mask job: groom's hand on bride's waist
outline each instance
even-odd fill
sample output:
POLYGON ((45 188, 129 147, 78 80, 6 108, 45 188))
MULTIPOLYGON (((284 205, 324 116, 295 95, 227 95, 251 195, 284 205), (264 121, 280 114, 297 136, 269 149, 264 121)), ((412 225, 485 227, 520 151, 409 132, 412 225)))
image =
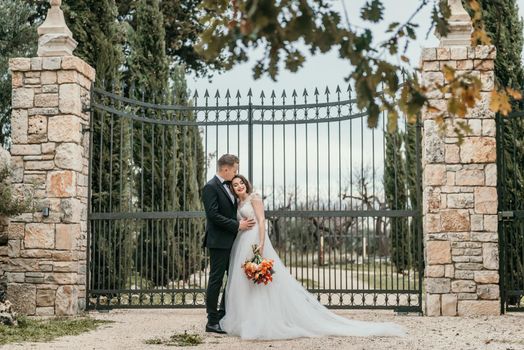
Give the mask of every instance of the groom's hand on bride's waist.
POLYGON ((243 231, 246 230, 247 230, 253 227, 255 223, 255 220, 253 219, 241 219, 239 225, 239 230, 243 231))

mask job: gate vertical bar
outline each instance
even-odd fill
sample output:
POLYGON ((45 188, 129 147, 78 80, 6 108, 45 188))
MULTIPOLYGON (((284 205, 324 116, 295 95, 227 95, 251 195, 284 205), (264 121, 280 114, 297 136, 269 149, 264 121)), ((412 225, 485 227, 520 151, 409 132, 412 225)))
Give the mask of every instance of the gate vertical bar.
POLYGON ((248 172, 249 180, 253 182, 253 112, 252 103, 250 99, 248 107, 248 151, 249 155, 248 172))

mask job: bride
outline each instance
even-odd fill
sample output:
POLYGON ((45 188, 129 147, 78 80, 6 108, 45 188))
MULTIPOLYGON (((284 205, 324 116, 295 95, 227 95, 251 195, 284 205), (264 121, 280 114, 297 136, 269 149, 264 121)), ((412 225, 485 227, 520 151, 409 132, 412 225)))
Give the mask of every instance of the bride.
POLYGON ((287 339, 301 337, 334 336, 401 336, 405 334, 402 328, 392 323, 377 323, 351 320, 334 314, 325 307, 297 281, 289 273, 272 246, 265 229, 264 207, 261 197, 252 191, 251 185, 243 175, 236 175, 231 182, 232 191, 240 200, 237 214, 239 218, 254 218, 257 222, 251 229, 239 232, 232 248, 225 295, 226 312, 220 323, 221 328, 229 334, 239 336, 244 339, 287 339), (246 277, 241 267, 244 262, 253 256, 252 247, 256 243, 259 247, 260 256, 274 260, 274 272, 273 281, 267 285, 255 284, 246 277))

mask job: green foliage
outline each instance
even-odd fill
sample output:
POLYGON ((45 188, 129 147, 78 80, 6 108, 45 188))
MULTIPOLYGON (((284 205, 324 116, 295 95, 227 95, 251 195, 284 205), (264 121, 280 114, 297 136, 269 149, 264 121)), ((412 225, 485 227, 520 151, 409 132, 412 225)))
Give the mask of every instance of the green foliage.
MULTIPOLYGON (((387 207, 392 210, 405 210, 407 207, 406 175, 405 160, 402 149, 402 134, 397 130, 392 133, 385 133, 386 145, 385 166, 384 183, 387 207)), ((409 264, 412 259, 408 248, 410 232, 407 218, 400 217, 398 218, 391 218, 389 223, 390 231, 389 239, 390 241, 390 254, 392 262, 399 272, 409 268, 409 264)))
MULTIPOLYGON (((201 14, 198 7, 202 0, 184 0, 182 1, 160 1, 160 8, 163 18, 163 27, 165 31, 165 49, 171 67, 180 66, 184 66, 187 70, 191 70, 199 76, 210 75, 223 69, 222 57, 211 60, 205 60, 203 56, 195 50, 195 43, 204 27, 200 19, 201 14)), ((119 20, 129 25, 133 28, 136 28, 136 19, 135 14, 140 3, 140 0, 115 0, 118 6, 119 20)))
MULTIPOLYGON (((396 98, 402 68, 412 69, 402 89, 401 103, 408 119, 412 122, 420 115, 424 107, 431 107, 428 93, 437 89, 452 96, 455 103, 449 105, 437 122, 442 125, 446 116, 461 116, 480 100, 480 80, 468 73, 454 75, 442 85, 424 86, 418 82, 414 70, 404 63, 409 63, 405 54, 411 42, 416 39, 416 18, 423 8, 433 6, 431 24, 441 36, 447 34, 450 9, 446 0, 433 1, 422 0, 404 23, 392 22, 388 27, 389 38, 380 43, 376 43, 370 28, 357 27, 343 21, 331 2, 324 0, 300 1, 284 0, 276 2, 271 0, 247 1, 225 1, 203 0, 201 5, 204 15, 202 20, 207 28, 202 32, 197 48, 208 60, 225 57, 225 65, 227 69, 239 62, 247 62, 248 50, 253 47, 264 49, 264 56, 252 67, 255 79, 265 74, 276 80, 280 67, 294 72, 303 64, 305 56, 299 47, 299 43, 313 54, 336 49, 340 57, 349 61, 354 68, 347 78, 354 82, 358 108, 368 112, 368 127, 376 127, 381 111, 387 111, 393 125, 399 116, 396 98), (395 65, 385 54, 401 56, 395 65)), ((361 19, 373 24, 382 21, 384 8, 382 0, 366 1, 360 12, 361 19)), ((480 7, 477 0, 469 0, 473 15, 475 43, 488 44, 489 40, 484 30, 480 7)), ((499 91, 501 103, 490 106, 496 111, 506 109, 507 91, 499 91)), ((468 131, 463 128, 458 128, 459 135, 468 131)))
POLYGON ((167 339, 161 338, 152 338, 145 340, 145 344, 152 345, 178 346, 195 346, 199 345, 203 343, 203 339, 200 335, 196 334, 187 333, 187 330, 182 334, 175 334, 167 339))
POLYGON ((97 77, 97 83, 114 81, 118 80, 119 70, 124 61, 123 49, 124 35, 125 34, 121 24, 117 23, 117 8, 114 0, 70 0, 65 2, 64 11, 67 16, 66 20, 70 29, 74 33, 74 37, 79 43, 74 55, 83 59, 96 69, 97 77))
MULTIPOLYGON (((521 91, 524 89, 524 67, 522 61, 522 53, 524 38, 524 24, 517 7, 517 0, 500 0, 495 2, 487 0, 481 0, 485 22, 485 28, 497 49, 497 56, 495 62, 495 79, 498 84, 521 91)), ((499 181, 503 195, 500 198, 499 207, 503 210, 515 210, 524 209, 524 120, 520 118, 499 121, 500 128, 498 136, 499 154, 503 165, 499 170, 499 181)), ((524 239, 517 219, 511 223, 505 224, 503 229, 507 257, 504 261, 507 273, 506 282, 511 289, 521 289, 524 284, 524 258, 521 254, 524 250, 524 239)), ((513 108, 517 111, 524 110, 522 103, 513 102, 513 108)), ((510 304, 517 304, 520 299, 517 295, 509 299, 510 304)))
POLYGON ((14 57, 30 57, 36 53, 37 37, 35 26, 28 23, 27 19, 35 13, 34 8, 28 5, 22 0, 2 0, 0 3, 0 103, 0 146, 8 146, 8 136, 10 135, 11 97, 11 76, 8 72, 8 59, 14 57))
POLYGON ((40 320, 30 319, 26 317, 20 317, 18 320, 18 326, 6 326, 0 323, 0 344, 4 344, 26 342, 48 342, 62 336, 72 335, 72 336, 93 330, 104 324, 110 323, 111 321, 98 320, 90 318, 56 318, 44 320, 40 320))

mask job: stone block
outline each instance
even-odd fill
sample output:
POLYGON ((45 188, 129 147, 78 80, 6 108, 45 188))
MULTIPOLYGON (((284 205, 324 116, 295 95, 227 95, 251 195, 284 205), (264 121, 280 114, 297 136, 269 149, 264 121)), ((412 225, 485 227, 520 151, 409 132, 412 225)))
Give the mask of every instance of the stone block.
POLYGON ((49 142, 41 145, 42 147, 42 153, 45 154, 53 154, 55 150, 56 144, 53 142, 49 142))
POLYGON ((495 137, 496 135, 496 123, 494 119, 484 119, 482 122, 482 135, 484 136, 491 137, 495 137))
POLYGON ((28 223, 25 228, 24 245, 26 249, 36 248, 45 249, 50 249, 54 248, 54 224, 36 223, 28 223))
POLYGON ((28 144, 28 117, 27 110, 18 109, 12 111, 11 122, 11 136, 13 144, 28 144))
POLYGON ((25 232, 25 224, 23 223, 10 223, 8 229, 8 231, 9 239, 13 240, 14 239, 23 239, 25 232))
POLYGON ((80 234, 80 224, 56 224, 56 240, 55 244, 57 249, 66 250, 70 250, 74 248, 76 240, 80 234))
POLYGON ((80 143, 82 139, 81 125, 79 117, 68 115, 64 116, 56 116, 49 118, 48 135, 49 141, 60 142, 71 142, 80 143))
MULTIPOLYGON (((447 197, 447 207, 451 209, 455 208, 456 209, 462 209, 473 208, 474 204, 474 195, 470 193, 463 193, 459 194, 448 194, 447 197)), ((457 181, 459 178, 459 176, 457 176, 457 181)))
POLYGON ((421 56, 421 60, 424 61, 432 61, 437 60, 437 53, 436 48, 422 48, 421 56))
POLYGON ((499 283, 499 272, 495 270, 492 271, 488 270, 483 270, 481 271, 475 271, 474 274, 474 278, 475 282, 479 283, 488 284, 495 284, 499 283))
POLYGON ((474 170, 462 169, 457 172, 456 185, 461 186, 479 186, 484 185, 485 179, 485 175, 484 171, 480 170, 474 170))
POLYGON ((35 94, 34 90, 29 88, 19 88, 17 89, 12 89, 13 93, 11 103, 12 109, 21 108, 32 108, 34 100, 35 94))
POLYGON ((466 293, 475 292, 476 290, 476 284, 474 281, 470 280, 454 280, 451 284, 451 288, 452 292, 457 293, 461 292, 462 293, 466 293))
POLYGON ((38 143, 33 145, 29 144, 25 145, 16 144, 11 146, 11 154, 14 155, 40 155, 41 153, 41 147, 38 143))
POLYGON ((480 242, 498 242, 498 233, 496 232, 476 232, 472 234, 472 239, 473 239, 480 242))
POLYGON ((454 275, 455 279, 464 280, 470 280, 474 279, 475 274, 477 271, 458 270, 457 270, 454 275))
POLYGON ((76 174, 74 171, 67 170, 63 171, 53 171, 48 173, 47 184, 47 191, 49 196, 54 197, 71 197, 75 196, 76 192, 76 174))
POLYGON ((451 290, 451 283, 449 278, 427 278, 426 281, 426 291, 429 293, 449 293, 451 290))
POLYGON ((498 230, 498 216, 496 215, 485 215, 483 216, 484 220, 484 229, 487 231, 493 232, 497 232, 498 230))
POLYGON ((12 72, 12 78, 11 82, 12 84, 12 88, 18 88, 23 87, 23 73, 21 72, 12 72))
POLYGON ((450 48, 446 47, 438 47, 437 50, 437 59, 440 60, 450 60, 451 58, 451 52, 450 48))
POLYGON ((67 114, 82 115, 82 108, 81 99, 80 86, 76 84, 61 84, 59 90, 59 108, 61 113, 67 114))
POLYGON ((43 71, 41 74, 41 81, 42 85, 58 84, 57 83, 57 72, 55 71, 43 71))
POLYGON ((441 314, 440 294, 427 294, 426 297, 426 316, 440 316, 441 314))
POLYGON ((31 284, 15 284, 11 283, 7 285, 7 298, 12 304, 14 310, 18 313, 28 315, 34 315, 36 311, 36 286, 31 284))
POLYGON ((481 71, 493 71, 494 69, 494 61, 492 60, 474 60, 473 64, 474 64, 475 69, 481 71))
POLYGON ((445 271, 445 269, 444 265, 430 265, 426 267, 426 276, 428 277, 439 278, 444 277, 445 271))
POLYGON ((58 82, 59 84, 70 83, 77 83, 78 81, 78 72, 75 70, 60 70, 62 71, 58 71, 58 82))
POLYGON ((78 290, 77 286, 69 285, 65 285, 58 288, 56 292, 56 298, 55 311, 56 315, 61 316, 66 316, 73 315, 77 314, 78 310, 78 290))
POLYGON ((19 71, 30 71, 31 69, 31 62, 30 58, 12 58, 10 59, 9 60, 9 68, 12 72, 19 71))
POLYGON ((441 186, 446 184, 446 166, 442 164, 426 164, 424 171, 424 186, 441 186))
POLYGON ((83 160, 82 154, 83 150, 82 146, 74 143, 62 143, 56 148, 55 155, 55 163, 58 168, 65 169, 75 170, 80 172, 83 168, 82 160, 83 160))
POLYGON ((470 223, 469 214, 468 210, 463 210, 458 209, 454 210, 445 210, 441 212, 441 226, 444 231, 453 232, 457 232, 470 231, 470 223))
POLYGON ((481 263, 457 263, 456 262, 455 267, 457 270, 472 270, 476 271, 478 270, 482 270, 483 266, 483 264, 481 263))
POLYGON ((484 268, 494 270, 498 270, 499 266, 498 244, 496 243, 484 243, 482 247, 483 265, 484 268))
POLYGON ((34 106, 37 107, 43 107, 50 108, 58 106, 58 94, 56 93, 43 93, 41 94, 37 94, 35 97, 34 102, 34 106))
MULTIPOLYGON (((69 285, 78 283, 77 278, 77 273, 65 272, 52 272, 50 273, 46 273, 45 281, 48 283, 55 283, 61 285, 69 285)), ((57 297, 58 299, 58 294, 57 297)))
POLYGON ((42 70, 42 59, 39 57, 32 57, 31 59, 30 57, 31 65, 31 71, 37 71, 42 70))
POLYGON ((477 287, 477 294, 481 300, 497 300, 500 298, 499 285, 497 284, 482 284, 477 287))
POLYGON ((61 61, 62 61, 61 57, 44 57, 43 59, 42 68, 45 70, 57 70, 61 68, 61 61))
POLYGON ((457 310, 458 298, 456 294, 443 294, 441 297, 441 303, 442 315, 445 316, 456 316, 457 314, 457 310))
POLYGON ((432 233, 441 231, 440 218, 441 217, 437 214, 426 214, 424 218, 425 228, 425 232, 432 233))
POLYGON ((471 230, 474 231, 483 231, 484 229, 484 220, 483 215, 477 215, 474 214, 470 215, 471 226, 471 230))
POLYGON ((497 191, 496 187, 479 187, 475 189, 475 213, 484 214, 497 214, 497 208, 498 204, 497 191))
POLYGON ((467 47, 451 47, 450 50, 450 58, 453 60, 464 60, 468 59, 468 56, 467 47))
POLYGON ((449 164, 450 163, 454 164, 455 163, 460 163, 459 146, 455 144, 446 144, 445 147, 445 162, 449 164))
POLYGON ((466 137, 463 143, 460 147, 460 155, 462 163, 494 163, 496 160, 496 145, 495 138, 489 137, 466 137))
POLYGON ((428 241, 427 244, 426 251, 427 257, 427 261, 429 265, 438 264, 444 264, 451 263, 451 247, 449 241, 428 241))
POLYGON ((493 316, 500 315, 500 302, 496 300, 458 300, 458 316, 493 316))
POLYGON ((457 61, 457 70, 462 71, 469 71, 473 69, 473 60, 467 59, 465 60, 461 60, 457 61))
POLYGON ((79 199, 75 198, 63 198, 60 203, 60 209, 62 213, 62 218, 63 222, 68 223, 80 223, 82 216, 82 211, 84 208, 87 209, 87 206, 80 201, 79 199))
POLYGON ((444 276, 447 278, 453 278, 455 274, 454 270, 454 265, 452 264, 449 264, 445 265, 445 272, 444 276))
POLYGON ((474 52, 475 56, 473 56, 477 59, 495 59, 496 57, 496 47, 492 45, 479 45, 471 48, 474 52))
POLYGON ((54 161, 50 160, 46 161, 26 161, 25 164, 25 169, 26 171, 35 170, 50 170, 54 169, 55 165, 54 166, 54 161))

